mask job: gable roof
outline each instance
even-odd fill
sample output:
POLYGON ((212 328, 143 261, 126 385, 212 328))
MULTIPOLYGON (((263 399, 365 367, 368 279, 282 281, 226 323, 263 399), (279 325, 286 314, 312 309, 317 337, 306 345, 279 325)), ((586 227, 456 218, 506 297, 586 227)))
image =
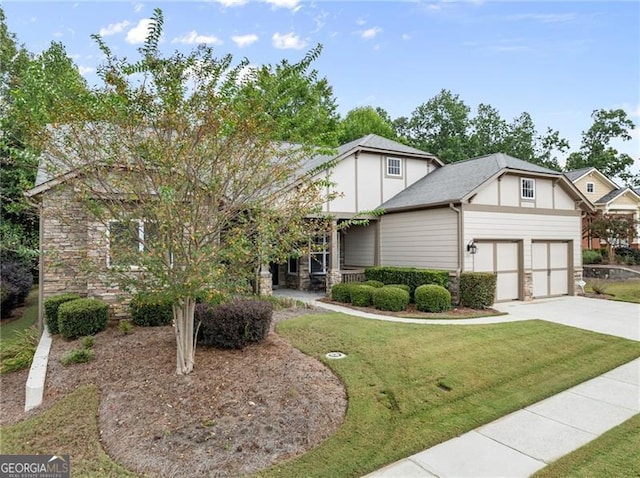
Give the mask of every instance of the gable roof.
POLYGON ((610 184, 611 187, 615 189, 620 188, 617 184, 607 176, 594 167, 585 167, 577 170, 567 171, 563 173, 570 181, 574 183, 585 176, 593 172, 597 174, 601 179, 610 184))
POLYGON ((636 196, 636 199, 640 201, 640 194, 628 187, 624 187, 626 188, 621 188, 615 189, 611 191, 596 201, 595 200, 595 204, 607 204, 613 201, 627 192, 631 193, 634 196, 636 196))
POLYGON ((438 205, 461 201, 470 195, 485 182, 505 170, 526 173, 537 175, 542 174, 559 178, 567 182, 574 189, 576 188, 559 172, 530 163, 503 153, 492 154, 449 164, 432 172, 379 206, 387 211, 433 205, 438 205))
POLYGON ((385 138, 375 134, 371 134, 344 144, 338 147, 336 155, 319 155, 312 158, 303 166, 306 172, 314 169, 329 161, 339 161, 352 154, 357 152, 364 151, 383 154, 408 156, 420 159, 432 160, 439 166, 444 166, 444 163, 438 159, 435 155, 390 139, 385 138))

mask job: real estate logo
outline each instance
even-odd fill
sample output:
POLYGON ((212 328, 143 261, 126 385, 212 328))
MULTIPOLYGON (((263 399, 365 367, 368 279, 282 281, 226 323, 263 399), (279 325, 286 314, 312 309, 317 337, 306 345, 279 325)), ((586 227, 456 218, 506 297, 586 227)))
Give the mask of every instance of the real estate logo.
POLYGON ((0 478, 70 478, 70 462, 69 455, 0 455, 0 478))

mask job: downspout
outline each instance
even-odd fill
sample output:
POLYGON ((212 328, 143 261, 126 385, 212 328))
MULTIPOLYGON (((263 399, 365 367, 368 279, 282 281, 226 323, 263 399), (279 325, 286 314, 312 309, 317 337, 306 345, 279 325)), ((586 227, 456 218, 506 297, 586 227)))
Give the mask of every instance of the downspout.
POLYGON ((42 198, 37 203, 30 197, 24 194, 27 203, 36 208, 37 208, 39 215, 39 234, 38 255, 39 259, 38 270, 38 312, 37 323, 39 332, 42 334, 44 327, 44 255, 43 251, 44 237, 44 223, 42 198))
POLYGON ((464 260, 462 243, 463 245, 462 213, 461 209, 456 208, 453 203, 449 203, 449 208, 457 214, 457 242, 458 256, 456 272, 456 278, 458 282, 457 289, 456 293, 458 298, 457 302, 459 302, 459 284, 463 261, 464 260))

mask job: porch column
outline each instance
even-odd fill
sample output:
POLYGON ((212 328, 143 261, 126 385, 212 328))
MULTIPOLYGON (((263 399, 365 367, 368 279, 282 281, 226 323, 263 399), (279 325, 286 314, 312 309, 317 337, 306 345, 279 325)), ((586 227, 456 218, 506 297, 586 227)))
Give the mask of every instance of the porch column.
POLYGON ((269 264, 264 264, 264 262, 261 266, 258 279, 258 291, 259 295, 272 295, 273 290, 272 287, 272 273, 271 275, 269 264))
POLYGON ((342 275, 340 269, 340 256, 338 240, 337 220, 331 220, 330 243, 329 242, 330 259, 326 276, 326 289, 328 293, 332 286, 342 282, 342 275))

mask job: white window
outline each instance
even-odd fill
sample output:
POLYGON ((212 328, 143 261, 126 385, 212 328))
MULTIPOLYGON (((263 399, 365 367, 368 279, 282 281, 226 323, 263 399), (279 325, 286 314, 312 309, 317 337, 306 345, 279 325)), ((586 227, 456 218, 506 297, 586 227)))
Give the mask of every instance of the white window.
POLYGON ((586 185, 586 192, 589 193, 594 193, 595 191, 595 186, 593 182, 587 182, 586 185))
POLYGON ((309 255, 309 271, 311 275, 319 275, 326 274, 328 268, 330 255, 328 247, 329 243, 327 235, 323 235, 315 238, 311 246, 311 251, 309 255))
POLYGON ((387 158, 387 176, 400 177, 402 176, 402 160, 398 158, 387 158))
POLYGON ((521 178, 521 199, 535 199, 535 180, 527 178, 521 178))

